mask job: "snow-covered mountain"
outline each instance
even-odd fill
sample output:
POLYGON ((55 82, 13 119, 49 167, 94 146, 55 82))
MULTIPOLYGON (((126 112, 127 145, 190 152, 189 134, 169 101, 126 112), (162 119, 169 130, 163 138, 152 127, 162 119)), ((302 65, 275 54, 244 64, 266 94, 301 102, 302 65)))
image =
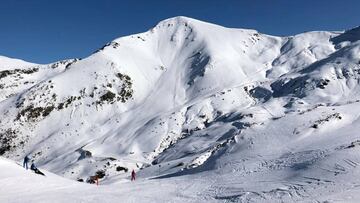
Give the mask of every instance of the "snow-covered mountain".
POLYGON ((135 169, 145 185, 154 178, 160 183, 166 182, 174 183, 173 190, 179 190, 179 185, 183 185, 182 191, 173 195, 184 195, 199 201, 290 201, 323 199, 337 192, 346 192, 360 184, 358 165, 360 161, 359 153, 360 138, 358 134, 360 109, 360 27, 342 32, 310 32, 288 37, 279 37, 262 34, 254 30, 228 28, 184 17, 176 17, 162 21, 149 31, 113 40, 87 58, 65 60, 43 66, 5 57, 0 57, 0 155, 19 162, 28 153, 41 168, 71 179, 85 179, 96 174, 104 174, 101 180, 102 185, 118 183, 129 176, 129 170, 135 169))

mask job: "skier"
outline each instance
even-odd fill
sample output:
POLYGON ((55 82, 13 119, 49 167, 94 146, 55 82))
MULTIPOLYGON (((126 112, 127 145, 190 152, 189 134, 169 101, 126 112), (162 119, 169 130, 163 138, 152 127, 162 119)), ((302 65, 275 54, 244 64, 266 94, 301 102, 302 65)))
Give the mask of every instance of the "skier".
POLYGON ((131 177, 131 181, 135 181, 136 177, 136 174, 134 170, 132 170, 131 177))
POLYGON ((28 162, 30 159, 28 155, 27 155, 24 157, 23 166, 27 171, 28 169, 28 162))
POLYGON ((36 164, 32 163, 30 169, 32 170, 37 174, 45 176, 45 174, 40 171, 35 165, 36 164))

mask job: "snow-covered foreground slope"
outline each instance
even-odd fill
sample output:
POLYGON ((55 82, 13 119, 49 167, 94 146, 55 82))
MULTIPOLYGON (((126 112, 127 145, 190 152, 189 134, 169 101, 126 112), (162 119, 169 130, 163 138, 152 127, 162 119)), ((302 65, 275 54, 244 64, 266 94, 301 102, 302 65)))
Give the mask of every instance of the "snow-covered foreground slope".
POLYGON ((181 189, 185 186, 176 186, 176 182, 157 184, 160 182, 153 180, 132 182, 124 181, 109 186, 100 184, 99 186, 76 182, 58 176, 49 172, 45 171, 46 177, 38 175, 29 170, 25 170, 13 162, 0 158, 0 165, 1 169, 0 180, 2 183, 2 187, 0 187, 0 202, 8 203, 19 202, 39 203, 54 202, 127 202, 169 202, 167 201, 195 202, 202 201, 197 196, 181 196, 180 192, 176 192, 177 189, 181 189))
MULTIPOLYGON (((294 200, 287 192, 287 188, 274 177, 275 180, 248 180, 253 177, 248 177, 246 181, 239 179, 236 181, 235 177, 220 173, 211 174, 212 178, 209 180, 208 174, 198 175, 189 175, 163 179, 141 180, 134 182, 130 182, 125 180, 111 185, 100 185, 98 186, 81 183, 62 178, 49 172, 45 171, 46 177, 38 175, 29 170, 25 170, 18 165, 8 160, 0 159, 0 166, 2 170, 0 177, 2 184, 0 191, 0 202, 5 202, 9 203, 18 202, 104 202, 230 202, 243 201, 266 202, 274 202, 279 201, 279 195, 285 196, 284 201, 294 200), (262 190, 270 189, 272 184, 281 186, 274 191, 264 194, 262 190), (245 184, 247 188, 253 188, 250 192, 238 187, 245 184)), ((325 180, 315 180, 310 178, 304 181, 308 184, 314 181, 317 186, 315 191, 309 191, 306 193, 300 186, 297 193, 301 194, 305 193, 307 196, 298 200, 314 201, 343 202, 357 202, 360 197, 359 188, 355 186, 351 188, 342 189, 338 190, 334 185, 330 186, 331 194, 324 196, 318 190, 330 189, 323 186, 325 180)), ((344 179, 338 178, 338 182, 346 182, 344 179)))
POLYGON ((360 185, 360 177, 358 173, 360 138, 358 134, 360 105, 359 83, 360 75, 360 27, 343 32, 310 32, 288 37, 269 36, 252 30, 226 28, 184 17, 177 17, 163 21, 147 32, 116 39, 86 58, 66 60, 46 65, 37 65, 3 57, 0 61, 0 154, 15 161, 20 161, 27 153, 42 168, 67 178, 85 180, 96 174, 105 174, 100 181, 110 190, 122 186, 133 168, 137 171, 139 179, 128 192, 135 195, 140 190, 149 195, 147 201, 165 201, 170 197, 192 201, 280 201, 345 200, 343 194, 349 194, 360 185), (159 189, 154 191, 150 189, 155 183, 159 189))

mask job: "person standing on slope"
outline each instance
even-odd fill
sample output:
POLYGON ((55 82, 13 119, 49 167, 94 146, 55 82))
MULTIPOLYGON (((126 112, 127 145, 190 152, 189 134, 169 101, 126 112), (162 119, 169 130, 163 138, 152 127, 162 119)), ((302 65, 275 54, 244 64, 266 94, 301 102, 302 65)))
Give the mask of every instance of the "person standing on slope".
POLYGON ((27 171, 28 169, 28 163, 30 159, 28 155, 27 155, 24 157, 23 166, 27 171))
POLYGON ((135 181, 136 177, 136 174, 134 170, 132 170, 131 177, 131 181, 135 181))

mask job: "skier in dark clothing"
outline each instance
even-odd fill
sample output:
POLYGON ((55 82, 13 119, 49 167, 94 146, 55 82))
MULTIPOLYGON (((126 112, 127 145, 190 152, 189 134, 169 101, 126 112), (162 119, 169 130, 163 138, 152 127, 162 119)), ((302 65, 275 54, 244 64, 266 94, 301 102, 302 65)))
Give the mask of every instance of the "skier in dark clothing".
POLYGON ((24 158, 23 165, 23 166, 27 171, 28 169, 28 163, 30 159, 27 154, 24 158))
POLYGON ((37 174, 45 176, 45 174, 40 171, 35 165, 36 164, 32 163, 30 169, 32 170, 37 174))
POLYGON ((136 174, 134 170, 132 170, 131 177, 131 181, 135 181, 136 177, 136 174))

